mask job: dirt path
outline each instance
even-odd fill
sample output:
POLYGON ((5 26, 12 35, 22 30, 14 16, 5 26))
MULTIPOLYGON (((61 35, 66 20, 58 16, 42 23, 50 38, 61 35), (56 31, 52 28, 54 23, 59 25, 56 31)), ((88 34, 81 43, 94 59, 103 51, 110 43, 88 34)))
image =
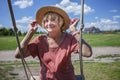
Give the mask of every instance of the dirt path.
MULTIPOLYGON (((82 58, 86 61, 97 61, 99 60, 95 59, 95 57, 103 55, 117 55, 115 54, 120 55, 120 47, 94 47, 92 48, 93 52, 93 55, 89 58, 82 58)), ((20 59, 16 59, 14 56, 14 52, 16 51, 12 50, 8 50, 6 51, 0 51, 0 61, 13 61, 18 60, 20 59)), ((79 60, 79 58, 78 54, 72 54, 72 60, 79 60)), ((35 59, 31 58, 33 57, 29 57, 27 58, 26 59, 26 60, 30 61, 33 60, 31 61, 37 60, 37 58, 35 59)), ((105 59, 107 60, 104 59, 103 61, 111 61, 111 59, 105 59)), ((119 55, 118 59, 120 57, 119 55)))

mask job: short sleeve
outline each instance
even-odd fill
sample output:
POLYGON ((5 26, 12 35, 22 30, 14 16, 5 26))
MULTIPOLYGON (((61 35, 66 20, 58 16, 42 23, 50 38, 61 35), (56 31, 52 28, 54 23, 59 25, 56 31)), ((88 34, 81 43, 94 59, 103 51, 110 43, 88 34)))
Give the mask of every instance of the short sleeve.
POLYGON ((36 57, 38 53, 38 44, 39 40, 37 36, 36 38, 31 41, 28 45, 28 49, 32 57, 36 57))
POLYGON ((74 38, 72 38, 71 45, 71 52, 73 52, 77 53, 79 48, 79 42, 74 38))

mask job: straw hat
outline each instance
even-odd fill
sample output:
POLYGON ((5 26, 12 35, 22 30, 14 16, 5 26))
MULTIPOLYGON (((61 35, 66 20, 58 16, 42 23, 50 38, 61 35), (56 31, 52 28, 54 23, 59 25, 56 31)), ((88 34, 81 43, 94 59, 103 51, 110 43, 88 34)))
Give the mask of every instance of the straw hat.
POLYGON ((58 14, 63 17, 64 23, 64 24, 62 29, 65 30, 69 28, 70 21, 69 17, 65 11, 57 7, 51 6, 45 6, 47 7, 43 7, 38 10, 36 14, 36 20, 39 25, 42 26, 42 20, 45 14, 49 12, 54 12, 58 14))

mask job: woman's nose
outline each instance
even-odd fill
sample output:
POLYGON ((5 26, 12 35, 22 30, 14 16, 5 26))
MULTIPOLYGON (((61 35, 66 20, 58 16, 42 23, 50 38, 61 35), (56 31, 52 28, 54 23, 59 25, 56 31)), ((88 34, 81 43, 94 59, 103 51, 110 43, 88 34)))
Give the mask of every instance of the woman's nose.
POLYGON ((52 21, 50 19, 47 24, 48 24, 49 27, 52 23, 52 21))
POLYGON ((48 20, 48 24, 51 24, 52 21, 50 20, 48 20))

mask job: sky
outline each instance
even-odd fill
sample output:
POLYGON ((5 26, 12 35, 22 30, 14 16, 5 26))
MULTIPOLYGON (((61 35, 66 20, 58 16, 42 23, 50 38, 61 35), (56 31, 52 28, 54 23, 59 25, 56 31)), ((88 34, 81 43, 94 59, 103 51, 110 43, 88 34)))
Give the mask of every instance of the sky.
MULTIPOLYGON (((36 19, 36 13, 38 9, 44 6, 56 6, 61 8, 67 12, 70 18, 71 19, 76 18, 80 18, 81 6, 81 0, 11 0, 12 4, 12 6, 16 23, 17 26, 19 31, 25 32, 27 31, 29 27, 29 23, 36 19)), ((120 0, 84 0, 84 28, 88 28, 94 26, 99 29, 104 31, 109 30, 115 30, 120 29, 120 0)), ((0 27, 13 28, 13 24, 12 23, 10 14, 8 5, 7 0, 0 0, 0 27)), ((78 29, 79 29, 80 24, 77 25, 78 29)), ((40 26, 39 29, 43 31, 44 29, 43 30, 40 26)))

